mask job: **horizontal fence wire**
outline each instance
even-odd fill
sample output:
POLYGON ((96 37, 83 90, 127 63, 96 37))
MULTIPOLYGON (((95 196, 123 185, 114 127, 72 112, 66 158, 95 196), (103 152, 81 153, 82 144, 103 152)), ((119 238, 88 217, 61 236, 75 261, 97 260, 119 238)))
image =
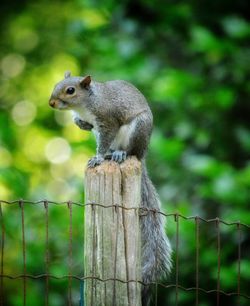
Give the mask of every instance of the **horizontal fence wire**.
MULTIPOLYGON (((99 203, 82 203, 70 201, 62 202, 57 202, 45 200, 35 201, 22 200, 8 201, 0 200, 1 234, 0 293, 0 306, 6 305, 5 300, 4 283, 6 279, 13 280, 22 280, 22 301, 23 305, 27 305, 27 280, 38 280, 40 279, 45 281, 45 305, 50 305, 49 300, 49 293, 51 289, 50 280, 68 280, 67 299, 67 305, 73 305, 72 286, 73 279, 82 282, 88 280, 95 280, 103 282, 114 281, 112 282, 128 283, 135 282, 145 286, 149 285, 140 280, 134 279, 125 280, 114 277, 104 279, 94 276, 88 276, 73 273, 74 260, 73 247, 73 207, 99 206, 105 209, 112 208, 120 208, 126 210, 137 210, 139 215, 142 217, 150 213, 154 213, 160 214, 168 219, 172 218, 176 225, 175 232, 175 259, 175 269, 171 273, 175 275, 175 280, 171 283, 167 284, 160 281, 150 283, 150 285, 154 285, 156 290, 155 305, 157 305, 158 291, 161 288, 165 290, 170 289, 175 289, 175 305, 179 305, 180 300, 179 291, 188 292, 194 292, 194 297, 195 305, 199 305, 199 293, 212 294, 216 294, 216 305, 220 305, 221 294, 229 297, 233 296, 237 297, 237 305, 240 305, 240 298, 250 299, 250 294, 241 291, 242 286, 241 273, 242 251, 241 243, 242 239, 242 229, 248 230, 250 226, 239 221, 229 222, 219 218, 207 219, 197 216, 187 216, 177 213, 166 213, 154 209, 140 208, 126 208, 120 205, 113 205, 105 206, 99 203), (44 258, 45 268, 45 273, 29 274, 27 268, 27 238, 25 234, 25 220, 26 222, 25 208, 30 205, 34 206, 38 205, 44 207, 45 241, 36 242, 45 244, 45 254, 44 258), (49 210, 52 205, 59 206, 66 206, 68 209, 68 251, 64 256, 67 263, 68 274, 58 275, 50 272, 50 237, 53 233, 49 231, 50 222, 49 221, 49 210), (11 206, 19 206, 20 210, 21 239, 22 245, 22 272, 15 275, 5 272, 5 260, 8 254, 5 254, 6 234, 7 229, 5 219, 5 208, 11 206), (200 282, 200 253, 202 248, 200 240, 202 223, 214 225, 216 233, 217 265, 217 274, 216 289, 202 288, 200 282), (237 257, 236 261, 237 265, 237 287, 235 292, 226 292, 221 285, 221 225, 232 227, 234 226, 237 234, 237 257), (180 284, 180 265, 181 261, 180 246, 180 240, 181 236, 180 229, 180 220, 190 221, 194 221, 195 231, 194 235, 195 249, 194 261, 189 264, 194 265, 195 277, 195 286, 188 287, 180 284)), ((114 276, 116 275, 114 270, 114 276)))
MULTIPOLYGON (((185 220, 193 220, 198 219, 206 223, 217 222, 227 225, 238 225, 243 226, 250 229, 250 225, 243 223, 239 221, 229 222, 224 220, 217 217, 216 218, 206 219, 199 216, 188 216, 188 217, 176 212, 177 213, 165 213, 161 211, 155 209, 143 208, 139 208, 139 213, 140 215, 147 214, 147 212, 150 212, 157 213, 166 217, 170 217, 171 216, 175 217, 177 216, 185 220)), ((41 204, 46 205, 48 204, 53 205, 68 205, 69 207, 69 204, 81 207, 90 206, 96 206, 104 208, 121 208, 125 210, 138 210, 138 208, 136 207, 124 207, 120 205, 103 205, 99 203, 90 202, 88 203, 83 203, 70 201, 54 202, 56 201, 41 200, 37 201, 21 200, 21 203, 35 205, 41 204)), ((0 200, 0 203, 10 205, 19 204, 20 206, 20 200, 7 201, 5 200, 0 200)))

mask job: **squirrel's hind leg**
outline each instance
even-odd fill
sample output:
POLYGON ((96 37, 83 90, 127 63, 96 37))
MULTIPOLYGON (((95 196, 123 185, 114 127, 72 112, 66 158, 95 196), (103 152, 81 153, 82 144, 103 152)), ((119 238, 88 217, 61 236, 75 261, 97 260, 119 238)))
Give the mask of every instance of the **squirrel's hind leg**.
POLYGON ((127 150, 128 155, 135 155, 140 160, 144 158, 149 142, 152 130, 152 117, 150 116, 146 113, 142 113, 138 116, 131 122, 133 127, 133 131, 130 135, 128 147, 128 152, 127 150))

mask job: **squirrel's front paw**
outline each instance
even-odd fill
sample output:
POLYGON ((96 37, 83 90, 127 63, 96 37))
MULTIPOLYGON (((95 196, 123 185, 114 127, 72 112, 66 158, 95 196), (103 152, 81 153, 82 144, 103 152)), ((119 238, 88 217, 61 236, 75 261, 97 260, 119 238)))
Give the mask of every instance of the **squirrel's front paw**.
POLYGON ((80 129, 89 131, 92 130, 93 126, 94 125, 89 124, 88 122, 84 121, 77 117, 75 118, 74 119, 75 124, 80 128, 80 129))
POLYGON ((126 160, 127 155, 126 151, 122 151, 116 150, 117 151, 113 151, 112 154, 111 160, 114 161, 119 162, 117 163, 121 163, 126 160))
POLYGON ((101 164, 104 160, 105 159, 101 156, 95 156, 89 160, 88 163, 88 167, 89 167, 91 168, 101 164))

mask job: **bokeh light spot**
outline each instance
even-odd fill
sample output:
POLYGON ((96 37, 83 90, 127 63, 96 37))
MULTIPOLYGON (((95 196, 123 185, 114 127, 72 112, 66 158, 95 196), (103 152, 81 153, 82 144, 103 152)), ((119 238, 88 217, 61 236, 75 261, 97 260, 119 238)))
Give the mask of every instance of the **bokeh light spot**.
POLYGON ((12 112, 12 117, 16 124, 20 126, 22 126, 30 124, 34 119, 36 115, 36 106, 32 103, 28 101, 20 101, 13 107, 12 112))
POLYGON ((15 39, 14 43, 17 49, 18 49, 23 52, 27 52, 33 50, 37 45, 39 41, 39 37, 38 34, 34 31, 30 29, 26 28, 21 28, 16 34, 14 38, 15 39))
POLYGON ((49 141, 46 147, 45 152, 47 159, 52 163, 58 164, 62 163, 66 161, 70 158, 71 154, 71 149, 68 142, 65 139, 57 137, 49 141))
POLYGON ((46 189, 49 195, 53 198, 57 198, 59 202, 60 200, 64 202, 65 198, 69 199, 70 198, 74 198, 76 190, 70 186, 65 180, 60 179, 56 179, 56 180, 49 182, 46 189))
POLYGON ((19 54, 9 54, 3 58, 1 62, 1 69, 3 73, 6 77, 15 77, 19 75, 23 70, 25 66, 26 62, 25 58, 19 54))
POLYGON ((10 166, 12 161, 12 157, 10 152, 5 148, 0 146, 0 168, 5 168, 10 166))

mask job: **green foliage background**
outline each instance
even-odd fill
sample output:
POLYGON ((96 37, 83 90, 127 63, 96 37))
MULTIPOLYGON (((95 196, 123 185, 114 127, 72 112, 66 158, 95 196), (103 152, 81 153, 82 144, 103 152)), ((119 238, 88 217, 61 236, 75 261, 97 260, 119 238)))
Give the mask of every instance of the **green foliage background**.
MULTIPOLYGON (((125 79, 136 85, 147 97, 154 115, 155 126, 148 155, 148 165, 151 176, 160 194, 164 211, 181 213, 185 215, 198 215, 205 218, 219 217, 229 221, 240 221, 249 225, 250 179, 250 99, 249 77, 250 73, 250 30, 248 1, 209 1, 133 0, 119 1, 110 0, 96 1, 45 1, 1 1, 0 86, 0 198, 7 200, 22 198, 34 200, 45 199, 83 201, 83 191, 82 178, 87 160, 94 154, 95 144, 93 136, 87 132, 80 131, 72 122, 69 113, 57 112, 48 107, 48 100, 54 84, 62 79, 65 70, 71 70, 74 75, 91 75, 97 80, 125 79)), ((221 288, 228 292, 237 290, 237 228, 224 226, 222 230, 222 253, 221 288)), ((201 244, 200 269, 206 277, 201 284, 207 289, 215 289, 217 276, 216 227, 203 226, 201 230, 201 244)), ((195 236, 193 223, 181 220, 180 256, 183 262, 180 266, 180 283, 186 286, 193 286, 195 277, 195 236)), ((38 211, 26 208, 26 217, 30 226, 26 234, 29 239, 30 255, 28 261, 29 271, 39 274, 43 266, 42 246, 36 242, 42 233, 36 226, 43 228, 44 222, 38 217, 38 211)), ((8 262, 6 266, 9 273, 15 274, 21 259, 16 250, 18 243, 15 229, 20 227, 20 218, 18 210, 4 207, 4 213, 7 238, 8 262)), ((66 247, 63 243, 67 236, 60 228, 68 219, 68 214, 51 207, 51 215, 58 226, 54 226, 50 242, 51 249, 61 254, 66 247)), ((242 269, 241 289, 246 295, 246 286, 250 276, 249 247, 249 234, 242 228, 242 269)), ((6 281, 7 305, 22 305, 22 298, 17 294, 11 294, 17 287, 13 281, 6 281)), ((57 282, 51 295, 52 305, 65 305, 64 284, 57 282)), ((29 293, 28 305, 43 305, 43 301, 37 301, 37 295, 43 286, 38 282, 29 293)), ((166 305, 167 301, 174 301, 174 291, 160 290, 158 305, 166 305)), ((189 293, 180 293, 180 305, 194 305, 194 296, 189 293)), ((215 296, 201 295, 201 305, 215 305, 215 296)), ((82 227, 82 210, 74 213, 75 228, 82 227)), ((173 245, 175 244, 175 222, 170 220, 168 229, 173 245)), ((235 305, 236 299, 221 297, 222 304, 235 305)), ((58 264, 53 271, 63 274, 63 267, 58 264)), ((80 250, 75 240, 75 254, 80 257, 80 250)), ((247 301, 241 298, 241 305, 247 305, 247 301)))

